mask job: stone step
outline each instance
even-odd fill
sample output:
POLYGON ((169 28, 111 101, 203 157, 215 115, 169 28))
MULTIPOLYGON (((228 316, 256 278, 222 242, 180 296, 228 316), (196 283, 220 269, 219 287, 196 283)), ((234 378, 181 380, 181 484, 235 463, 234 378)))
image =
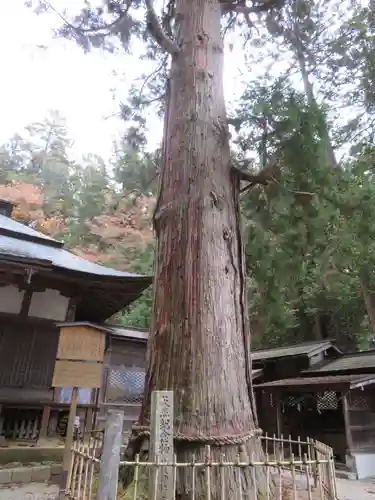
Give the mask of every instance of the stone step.
POLYGON ((353 480, 357 480, 357 477, 355 473, 348 471, 350 470, 340 469, 336 469, 336 477, 342 479, 353 480))
POLYGON ((60 475, 62 470, 62 466, 58 464, 51 465, 39 465, 27 467, 7 468, 0 468, 0 485, 13 484, 22 484, 34 482, 55 481, 60 475))

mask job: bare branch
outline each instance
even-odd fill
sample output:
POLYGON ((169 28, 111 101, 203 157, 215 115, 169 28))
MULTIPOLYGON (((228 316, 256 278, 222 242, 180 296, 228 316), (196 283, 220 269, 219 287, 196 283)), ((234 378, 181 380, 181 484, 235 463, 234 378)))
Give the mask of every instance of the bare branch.
MULTIPOLYGON (((168 56, 164 56, 162 60, 160 65, 151 73, 145 78, 141 87, 139 94, 139 99, 141 99, 144 89, 148 82, 156 76, 167 64, 168 60, 168 56)), ((157 99, 160 99, 160 95, 159 98, 157 99)))
POLYGON ((153 0, 145 0, 146 5, 147 9, 147 14, 148 28, 150 33, 158 44, 167 52, 172 55, 178 54, 179 49, 173 40, 170 39, 164 31, 158 18, 155 11, 153 4, 153 0))
POLYGON ((164 99, 165 99, 166 94, 165 92, 153 98, 149 99, 142 100, 140 101, 140 105, 149 105, 155 102, 161 101, 164 99))

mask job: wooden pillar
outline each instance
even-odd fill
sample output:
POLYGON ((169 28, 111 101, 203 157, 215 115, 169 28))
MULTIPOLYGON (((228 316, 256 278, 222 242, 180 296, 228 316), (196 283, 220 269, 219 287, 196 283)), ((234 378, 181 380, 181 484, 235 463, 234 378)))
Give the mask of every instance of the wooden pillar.
POLYGON ((95 430, 96 428, 97 420, 99 409, 99 401, 100 391, 99 389, 95 389, 94 394, 95 402, 95 406, 92 423, 92 430, 95 430))
POLYGON ((48 428, 50 416, 51 408, 50 406, 45 406, 43 409, 40 431, 39 435, 39 439, 43 439, 47 438, 48 434, 48 428))
MULTIPOLYGON (((280 394, 281 393, 277 392, 272 396, 275 396, 276 416, 276 437, 280 439, 281 438, 282 432, 282 422, 281 409, 280 394)), ((274 449, 276 453, 275 460, 282 460, 282 457, 283 443, 279 440, 274 443, 274 449)))
POLYGON ((276 415, 276 433, 278 437, 280 437, 282 433, 282 420, 281 407, 280 394, 277 392, 275 395, 276 415))
POLYGON ((342 393, 342 403, 344 419, 345 430, 346 442, 346 448, 349 455, 350 455, 353 448, 353 444, 351 431, 350 424, 349 409, 348 405, 347 394, 346 393, 342 393))
POLYGON ((52 411, 49 420, 48 431, 48 435, 54 438, 56 438, 57 434, 57 429, 59 414, 59 412, 55 410, 56 411, 52 411))
POLYGON ((64 451, 63 460, 63 470, 61 475, 61 479, 59 495, 60 500, 65 498, 65 493, 69 471, 71 464, 72 455, 73 435, 75 418, 77 409, 78 389, 77 387, 74 387, 72 391, 72 395, 69 412, 64 451))
POLYGON ((2 414, 2 404, 0 404, 0 436, 2 435, 3 429, 4 418, 2 414))
POLYGON ((93 408, 91 407, 86 409, 85 422, 85 430, 84 432, 88 434, 93 430, 93 408))
POLYGON ((97 498, 101 500, 116 500, 117 496, 117 491, 121 447, 123 440, 122 434, 123 424, 123 419, 124 415, 122 411, 113 410, 109 410, 106 417, 106 423, 104 437, 103 449, 100 464, 97 498))
MULTIPOLYGON (((90 431, 94 430, 93 429, 93 425, 94 409, 92 405, 91 407, 87 408, 86 407, 85 422, 84 431, 85 435, 90 435, 90 431)), ((99 389, 92 389, 91 392, 90 404, 95 406, 96 400, 96 393, 99 389)))

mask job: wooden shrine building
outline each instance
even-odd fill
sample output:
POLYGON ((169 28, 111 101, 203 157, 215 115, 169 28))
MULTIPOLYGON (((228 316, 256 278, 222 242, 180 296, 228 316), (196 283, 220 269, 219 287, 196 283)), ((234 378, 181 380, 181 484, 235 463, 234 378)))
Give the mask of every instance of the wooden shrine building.
MULTIPOLYGON (((59 322, 90 322, 101 324, 135 300, 151 284, 151 278, 122 272, 90 262, 65 250, 62 243, 11 219, 12 204, 0 200, 0 435, 10 439, 32 440, 61 433, 66 422, 66 414, 72 391, 71 387, 52 389, 52 380, 59 338, 59 322)), ((78 409, 85 414, 86 421, 92 419, 92 409, 96 407, 99 399, 99 390, 81 389, 78 396, 78 409)), ((115 336, 115 330, 106 329, 107 337, 115 336)), ((108 340, 107 345, 113 347, 115 341, 108 340)))
POLYGON ((255 387, 260 425, 263 431, 272 434, 298 436, 302 439, 311 438, 324 442, 333 448, 337 460, 345 465, 360 478, 375 476, 375 351, 367 351, 348 354, 343 354, 329 341, 309 343, 302 343, 296 346, 260 350, 252 352, 253 366, 263 369, 263 380, 255 383, 255 387))
POLYGON ((124 412, 124 429, 129 429, 133 423, 138 419, 141 405, 143 399, 146 369, 146 351, 148 336, 148 331, 139 329, 115 326, 111 326, 111 334, 109 337, 109 342, 104 361, 104 369, 103 382, 100 394, 101 410, 98 417, 100 427, 100 421, 104 416, 104 408, 111 407, 121 408, 124 412))

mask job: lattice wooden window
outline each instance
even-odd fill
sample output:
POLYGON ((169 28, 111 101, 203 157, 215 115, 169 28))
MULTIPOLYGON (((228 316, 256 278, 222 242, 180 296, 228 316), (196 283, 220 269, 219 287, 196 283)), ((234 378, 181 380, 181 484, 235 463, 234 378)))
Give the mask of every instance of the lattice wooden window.
POLYGON ((141 369, 123 366, 113 366, 109 371, 106 395, 106 401, 114 403, 141 403, 143 398, 145 381, 145 372, 141 369))
POLYGON ((284 406, 287 407, 293 408, 298 407, 301 403, 301 398, 300 396, 296 396, 290 395, 286 397, 283 402, 284 406))
POLYGON ((348 403, 350 408, 357 409, 361 409, 365 410, 367 409, 371 409, 371 404, 370 395, 367 394, 362 392, 356 391, 351 391, 348 396, 348 403))
POLYGON ((335 391, 325 391, 325 392, 317 394, 317 408, 319 411, 330 410, 337 410, 338 408, 338 400, 337 395, 335 391))

